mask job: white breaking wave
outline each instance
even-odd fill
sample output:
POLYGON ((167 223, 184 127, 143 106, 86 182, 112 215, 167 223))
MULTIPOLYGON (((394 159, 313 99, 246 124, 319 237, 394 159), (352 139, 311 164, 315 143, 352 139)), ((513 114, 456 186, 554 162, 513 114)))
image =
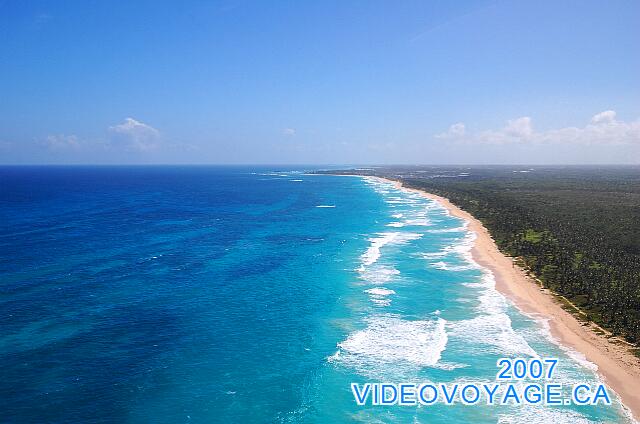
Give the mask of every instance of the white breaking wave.
POLYGON ((453 244, 445 247, 442 251, 447 254, 454 254, 466 260, 469 264, 473 264, 479 266, 472 258, 471 251, 474 245, 477 234, 469 230, 463 238, 458 240, 453 244))
POLYGON ((397 293, 395 291, 381 287, 377 288, 373 288, 364 291, 370 295, 370 300, 375 304, 379 306, 388 306, 391 304, 391 300, 387 296, 397 293))
POLYGON ((269 172, 271 173, 260 173, 257 175, 266 176, 274 176, 283 177, 287 177, 290 175, 281 173, 269 172))
POLYGON ((426 230, 426 232, 433 233, 448 233, 463 232, 467 231, 467 227, 465 224, 464 226, 442 229, 432 229, 426 230))
POLYGON ((597 421, 593 421, 581 414, 575 411, 567 409, 551 408, 542 406, 528 405, 518 406, 515 412, 507 412, 499 415, 498 424, 541 423, 568 424, 588 424, 597 423, 597 421))
MULTIPOLYGON (((532 357, 538 356, 534 349, 530 346, 524 337, 513 329, 510 317, 507 314, 508 303, 505 297, 495 289, 495 279, 491 272, 485 270, 480 281, 466 285, 481 289, 478 298, 479 304, 476 308, 478 315, 473 318, 449 323, 449 327, 451 336, 467 342, 470 352, 476 350, 480 353, 485 353, 489 350, 507 356, 525 355, 532 357)), ((478 266, 473 260, 469 258, 469 263, 478 266)))
POLYGON ((335 205, 317 205, 316 208, 335 208, 335 205))
POLYGON ((371 300, 373 303, 377 305, 382 307, 386 307, 391 305, 391 299, 385 298, 372 297, 371 300))
POLYGON ((408 367, 416 371, 424 367, 433 367, 438 363, 447 343, 447 334, 445 330, 446 321, 440 318, 433 320, 411 321, 402 319, 398 316, 389 314, 370 317, 366 321, 367 325, 365 329, 354 332, 344 341, 338 344, 338 351, 328 360, 353 368, 361 374, 371 378, 377 378, 399 371, 406 371, 408 367))
POLYGON ((381 288, 374 288, 366 290, 364 291, 367 293, 376 296, 385 296, 397 293, 393 290, 387 289, 383 287, 379 287, 381 288))
POLYGON ((506 356, 521 356, 538 357, 536 353, 527 342, 522 335, 518 334, 511 326, 511 320, 507 314, 503 313, 497 314, 483 314, 467 320, 452 322, 448 325, 449 335, 459 340, 465 341, 468 346, 468 353, 476 352, 484 355, 489 351, 506 356))
POLYGON ((425 259, 432 259, 441 258, 447 256, 448 253, 444 251, 440 251, 438 252, 434 252, 422 253, 421 256, 425 259))
POLYGON ((379 233, 380 236, 369 239, 371 243, 370 247, 367 250, 361 257, 363 266, 373 265, 381 256, 380 249, 387 244, 402 244, 419 238, 423 235, 417 233, 403 232, 388 232, 386 233, 379 233))
POLYGON ((432 223, 428 218, 424 217, 420 218, 409 219, 404 221, 404 225, 415 226, 428 226, 432 225, 432 223))
POLYGON ((365 281, 372 284, 379 285, 384 284, 396 277, 401 272, 394 268, 377 264, 376 265, 369 267, 364 268, 362 267, 358 270, 360 274, 360 278, 365 281))
POLYGON ((398 227, 396 228, 402 227, 406 224, 405 223, 399 222, 392 222, 386 225, 389 227, 398 227))
MULTIPOLYGON (((420 255, 425 259, 437 259, 444 258, 450 255, 454 255, 465 260, 467 262, 466 269, 481 268, 472 258, 471 254, 471 250, 473 247, 476 236, 475 232, 468 232, 464 238, 458 240, 454 243, 445 247, 439 251, 435 252, 425 252, 420 255)), ((433 265, 447 266, 442 262, 438 262, 433 265)), ((430 230, 426 230, 426 232, 433 232, 430 230)))
POLYGON ((464 271, 478 268, 479 267, 473 264, 459 265, 454 265, 448 264, 442 261, 439 261, 429 264, 433 267, 440 270, 451 271, 464 271))

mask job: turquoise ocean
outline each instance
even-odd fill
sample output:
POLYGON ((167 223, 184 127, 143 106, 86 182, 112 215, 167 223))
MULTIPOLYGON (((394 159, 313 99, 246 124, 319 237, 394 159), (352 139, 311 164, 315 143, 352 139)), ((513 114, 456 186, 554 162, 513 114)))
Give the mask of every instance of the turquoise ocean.
POLYGON ((380 406, 356 405, 350 383, 495 383, 498 358, 559 358, 553 382, 568 387, 580 382, 594 386, 600 382, 593 364, 554 341, 544 318, 523 314, 494 288, 493 275, 473 262, 470 252, 474 237, 461 219, 452 216, 438 203, 384 182, 366 178, 310 175, 302 168, 246 167, 0 167, 0 312, 4 323, 0 328, 0 422, 229 423, 562 423, 631 422, 611 389, 611 406, 479 405, 380 406))

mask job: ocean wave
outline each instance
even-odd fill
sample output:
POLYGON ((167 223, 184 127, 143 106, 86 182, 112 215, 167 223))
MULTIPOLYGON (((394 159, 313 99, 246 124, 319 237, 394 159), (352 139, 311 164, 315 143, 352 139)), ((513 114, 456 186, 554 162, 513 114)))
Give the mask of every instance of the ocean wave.
POLYGON ((374 288, 366 290, 364 291, 367 293, 376 296, 385 296, 397 293, 393 290, 387 289, 383 287, 378 287, 380 288, 374 288))
POLYGON ((365 253, 361 257, 363 267, 374 264, 381 256, 380 249, 387 244, 402 244, 422 237, 422 235, 418 233, 404 232, 388 232, 384 233, 379 233, 378 237, 370 238, 369 240, 371 244, 365 253))
POLYGON ((445 348, 448 340, 447 333, 445 329, 446 323, 445 319, 411 321, 403 319, 396 315, 387 314, 370 317, 366 320, 367 328, 352 333, 346 340, 338 344, 338 350, 335 354, 328 358, 330 362, 340 364, 354 369, 359 373, 370 378, 379 378, 390 375, 396 375, 411 370, 416 371, 424 367, 433 367, 438 363, 445 348))
POLYGON ((260 173, 257 175, 266 176, 272 176, 283 177, 287 177, 290 175, 288 174, 272 172, 269 172, 271 173, 260 173))
POLYGON ((377 285, 385 284, 400 274, 400 271, 392 267, 380 265, 376 265, 371 267, 365 267, 361 266, 358 270, 361 279, 369 283, 377 285))
POLYGON ((470 319, 452 322, 449 323, 448 328, 450 337, 459 340, 464 341, 468 348, 469 353, 476 352, 480 354, 485 354, 491 352, 507 356, 520 356, 537 357, 537 354, 520 333, 519 335, 512 327, 510 317, 505 313, 494 313, 492 314, 483 314, 470 319))
POLYGON ((384 199, 385 203, 392 204, 412 204, 409 199, 403 197, 395 196, 389 196, 384 199))
POLYGON ((435 259, 445 257, 448 253, 444 251, 440 251, 436 252, 429 252, 420 254, 423 259, 435 259))
POLYGON ((476 264, 471 255, 471 251, 473 248, 477 235, 474 231, 467 231, 465 235, 462 239, 459 239, 454 243, 445 247, 442 251, 448 254, 454 254, 471 263, 476 264))
MULTIPOLYGON (((474 245, 476 234, 473 232, 467 232, 463 238, 459 238, 453 243, 436 252, 426 252, 421 254, 423 259, 437 259, 444 258, 450 255, 456 256, 466 261, 469 268, 481 268, 473 259, 471 255, 471 251, 474 245)), ((430 233, 433 231, 427 229, 425 232, 430 233)))
POLYGON ((473 264, 461 265, 454 265, 448 264, 442 261, 437 261, 439 262, 434 262, 430 264, 433 268, 440 270, 449 271, 464 271, 478 268, 478 266, 473 264))
MULTIPOLYGON (((507 313, 509 304, 506 298, 495 289, 495 280, 493 274, 485 269, 479 281, 464 284, 467 286, 476 288, 481 291, 477 297, 479 303, 475 310, 478 315, 473 318, 449 323, 449 327, 451 336, 464 341, 469 345, 469 350, 484 354, 488 351, 507 356, 514 356, 521 355, 532 357, 538 357, 536 352, 522 335, 513 328, 511 319, 507 313)), ((468 263, 475 266, 480 266, 469 258, 468 263)))
POLYGON ((386 226, 390 227, 394 227, 399 228, 404 226, 406 224, 402 222, 390 222, 392 223, 388 223, 386 226))
POLYGON ((379 306, 383 306, 385 307, 391 305, 391 300, 387 296, 397 293, 393 290, 387 289, 383 287, 377 287, 363 291, 370 295, 370 300, 375 304, 379 306))
POLYGON ((428 218, 424 217, 417 217, 419 218, 408 219, 403 222, 404 225, 413 226, 430 226, 433 224, 432 223, 428 218))
POLYGON ((377 298, 373 297, 372 299, 371 297, 371 301, 378 306, 382 307, 386 307, 391 305, 391 299, 385 298, 377 298))
POLYGON ((523 423, 523 422, 532 423, 576 424, 589 424, 599 422, 590 420, 585 416, 575 411, 567 409, 552 408, 546 407, 542 405, 538 406, 532 405, 523 405, 514 410, 514 412, 501 413, 498 418, 498 424, 523 423))
POLYGON ((463 232, 467 231, 467 225, 463 225, 463 226, 441 229, 432 229, 426 230, 426 232, 431 233, 454 233, 463 232))
POLYGON ((468 364, 457 363, 451 362, 439 362, 432 367, 435 368, 447 371, 451 371, 456 369, 467 368, 471 366, 468 364))

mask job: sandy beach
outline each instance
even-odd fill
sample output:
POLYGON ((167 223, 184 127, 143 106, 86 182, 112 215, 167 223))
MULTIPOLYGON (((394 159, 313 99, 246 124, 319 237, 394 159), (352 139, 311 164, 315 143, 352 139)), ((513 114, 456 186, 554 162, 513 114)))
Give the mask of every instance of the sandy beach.
POLYGON ((598 372, 609 387, 616 392, 637 421, 640 417, 640 360, 630 352, 627 344, 615 338, 611 340, 606 336, 594 332, 591 325, 583 323, 564 309, 554 295, 544 289, 521 268, 513 263, 512 259, 501 253, 488 231, 481 222, 468 213, 454 205, 446 198, 419 190, 404 188, 399 182, 380 178, 406 190, 414 191, 443 205, 452 215, 468 221, 469 229, 477 234, 472 253, 474 260, 494 274, 496 282, 496 289, 512 300, 515 305, 525 313, 543 318, 548 320, 552 336, 565 346, 583 354, 587 359, 598 367, 598 372))

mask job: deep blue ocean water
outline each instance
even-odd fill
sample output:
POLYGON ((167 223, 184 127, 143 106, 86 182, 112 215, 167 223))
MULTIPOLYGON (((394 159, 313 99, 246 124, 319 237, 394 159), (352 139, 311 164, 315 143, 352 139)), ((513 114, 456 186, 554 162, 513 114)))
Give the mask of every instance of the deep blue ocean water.
POLYGON ((468 253, 473 238, 462 222, 431 201, 380 182, 352 177, 304 175, 303 169, 230 167, 0 167, 0 366, 0 422, 212 423, 217 422, 431 422, 624 422, 625 416, 616 399, 611 407, 477 406, 386 407, 356 406, 349 386, 350 382, 493 382, 497 357, 559 356, 558 382, 598 382, 589 363, 552 342, 543 321, 523 315, 494 290, 491 275, 472 262, 468 253))

